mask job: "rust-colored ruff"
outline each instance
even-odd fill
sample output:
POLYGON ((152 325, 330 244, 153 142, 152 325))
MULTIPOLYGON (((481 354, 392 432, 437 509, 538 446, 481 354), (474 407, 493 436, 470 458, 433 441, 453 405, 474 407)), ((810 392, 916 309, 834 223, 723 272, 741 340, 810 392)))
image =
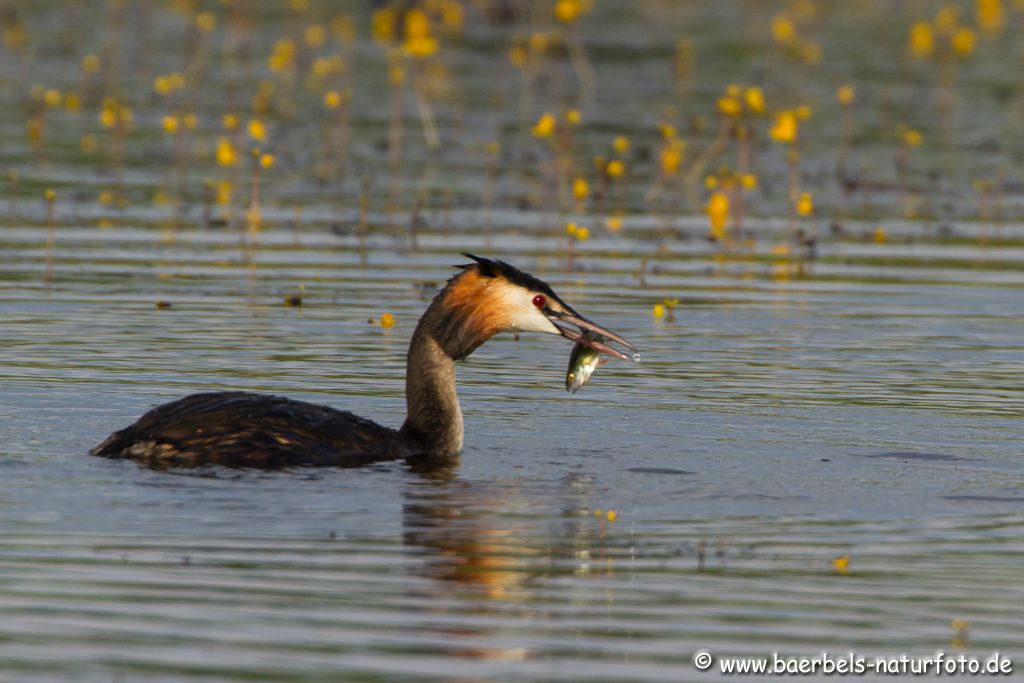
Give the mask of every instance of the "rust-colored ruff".
POLYGON ((512 327, 516 305, 515 296, 517 288, 501 278, 484 276, 476 267, 466 270, 455 278, 447 287, 442 305, 445 314, 441 332, 446 339, 445 347, 457 349, 456 358, 463 357, 496 334, 512 327))

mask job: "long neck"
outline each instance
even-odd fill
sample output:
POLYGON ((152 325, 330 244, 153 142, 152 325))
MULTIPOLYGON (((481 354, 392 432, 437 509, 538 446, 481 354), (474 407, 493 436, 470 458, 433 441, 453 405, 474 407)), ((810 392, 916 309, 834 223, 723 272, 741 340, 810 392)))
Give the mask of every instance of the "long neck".
POLYGON ((454 355, 444 349, 443 340, 437 332, 442 308, 439 295, 424 314, 413 335, 408 352, 406 375, 407 418, 400 431, 404 435, 422 445, 429 456, 448 457, 456 455, 461 451, 463 442, 463 419, 456 391, 454 355))

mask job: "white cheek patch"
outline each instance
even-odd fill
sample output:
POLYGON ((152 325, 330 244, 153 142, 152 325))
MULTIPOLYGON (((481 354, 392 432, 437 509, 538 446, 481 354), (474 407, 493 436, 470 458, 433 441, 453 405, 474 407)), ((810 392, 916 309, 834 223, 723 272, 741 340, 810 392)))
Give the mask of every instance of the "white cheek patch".
POLYGON ((535 306, 532 311, 526 311, 519 315, 513 316, 512 325, 512 329, 520 331, 528 331, 541 332, 553 334, 560 334, 558 328, 538 309, 535 306))
POLYGON ((532 302, 533 294, 520 288, 506 288, 501 294, 501 305, 505 307, 509 328, 514 331, 529 331, 556 334, 560 334, 558 329, 532 302))

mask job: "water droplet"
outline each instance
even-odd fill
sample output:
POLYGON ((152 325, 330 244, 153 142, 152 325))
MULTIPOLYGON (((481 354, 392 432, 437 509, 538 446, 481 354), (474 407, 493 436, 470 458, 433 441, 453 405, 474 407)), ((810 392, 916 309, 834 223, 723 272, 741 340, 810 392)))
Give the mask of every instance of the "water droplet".
POLYGON ((632 360, 635 362, 640 362, 641 358, 641 354, 637 353, 633 353, 632 360))

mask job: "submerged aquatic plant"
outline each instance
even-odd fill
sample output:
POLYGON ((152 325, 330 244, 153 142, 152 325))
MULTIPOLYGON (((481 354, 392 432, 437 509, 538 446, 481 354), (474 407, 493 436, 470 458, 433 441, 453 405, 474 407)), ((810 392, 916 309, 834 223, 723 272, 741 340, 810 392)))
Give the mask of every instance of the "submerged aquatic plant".
POLYGON ((48 285, 52 282, 54 269, 54 264, 53 249, 56 241, 55 228, 55 211, 56 193, 53 189, 47 188, 44 193, 44 197, 46 204, 46 222, 47 228, 46 251, 46 264, 45 281, 48 285))

